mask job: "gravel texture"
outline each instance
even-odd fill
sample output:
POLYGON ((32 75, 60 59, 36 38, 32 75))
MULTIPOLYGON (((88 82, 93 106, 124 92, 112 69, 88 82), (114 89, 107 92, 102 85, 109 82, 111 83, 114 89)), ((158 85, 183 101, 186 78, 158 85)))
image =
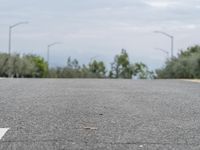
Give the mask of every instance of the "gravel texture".
POLYGON ((64 79, 2 79, 0 82, 0 128, 10 128, 0 142, 0 149, 5 150, 200 150, 200 84, 181 80, 126 80, 64 79))

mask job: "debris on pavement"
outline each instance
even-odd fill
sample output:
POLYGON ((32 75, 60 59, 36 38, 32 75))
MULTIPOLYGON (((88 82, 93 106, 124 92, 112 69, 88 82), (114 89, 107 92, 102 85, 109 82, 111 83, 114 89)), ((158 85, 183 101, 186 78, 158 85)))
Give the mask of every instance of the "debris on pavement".
POLYGON ((89 130, 97 130, 97 128, 95 127, 84 127, 84 129, 89 130))
POLYGON ((142 148, 145 146, 141 145, 138 147, 142 148))

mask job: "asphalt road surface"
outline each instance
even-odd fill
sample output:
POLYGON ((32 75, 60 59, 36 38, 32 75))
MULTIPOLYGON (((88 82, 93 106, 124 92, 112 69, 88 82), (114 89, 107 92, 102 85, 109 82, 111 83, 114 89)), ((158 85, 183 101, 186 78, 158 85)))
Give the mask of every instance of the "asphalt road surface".
POLYGON ((79 79, 0 79, 0 128, 9 128, 0 141, 0 149, 3 150, 130 150, 200 150, 200 83, 191 82, 180 80, 143 80, 139 81, 127 80, 99 80, 87 79, 83 80, 79 79))

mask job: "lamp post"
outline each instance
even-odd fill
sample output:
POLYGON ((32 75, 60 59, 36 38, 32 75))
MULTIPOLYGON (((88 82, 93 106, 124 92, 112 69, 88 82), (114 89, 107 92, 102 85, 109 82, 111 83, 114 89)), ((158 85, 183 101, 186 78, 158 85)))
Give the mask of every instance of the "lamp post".
POLYGON ((60 44, 60 42, 56 42, 49 44, 47 47, 47 58, 48 68, 49 70, 49 56, 50 48, 55 45, 60 44))
POLYGON ((28 22, 19 22, 13 25, 9 26, 9 39, 8 46, 8 50, 9 56, 11 53, 11 47, 12 37, 11 39, 12 33, 12 29, 17 26, 24 24, 28 24, 28 22))
POLYGON ((159 31, 154 31, 154 33, 157 33, 162 34, 170 38, 171 40, 171 58, 175 57, 174 56, 173 54, 174 48, 174 36, 171 35, 165 32, 159 31))
POLYGON ((166 57, 169 57, 169 52, 166 50, 159 48, 155 48, 155 49, 164 53, 168 56, 166 57))

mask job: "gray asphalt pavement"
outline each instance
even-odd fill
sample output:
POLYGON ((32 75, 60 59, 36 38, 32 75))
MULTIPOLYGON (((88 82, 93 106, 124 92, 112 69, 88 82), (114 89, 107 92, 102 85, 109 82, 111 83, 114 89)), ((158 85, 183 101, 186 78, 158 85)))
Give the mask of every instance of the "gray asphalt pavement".
POLYGON ((68 79, 1 79, 0 82, 0 128, 10 128, 0 141, 0 149, 3 150, 200 150, 200 84, 181 80, 143 80, 139 81, 127 80, 120 80, 68 79))

